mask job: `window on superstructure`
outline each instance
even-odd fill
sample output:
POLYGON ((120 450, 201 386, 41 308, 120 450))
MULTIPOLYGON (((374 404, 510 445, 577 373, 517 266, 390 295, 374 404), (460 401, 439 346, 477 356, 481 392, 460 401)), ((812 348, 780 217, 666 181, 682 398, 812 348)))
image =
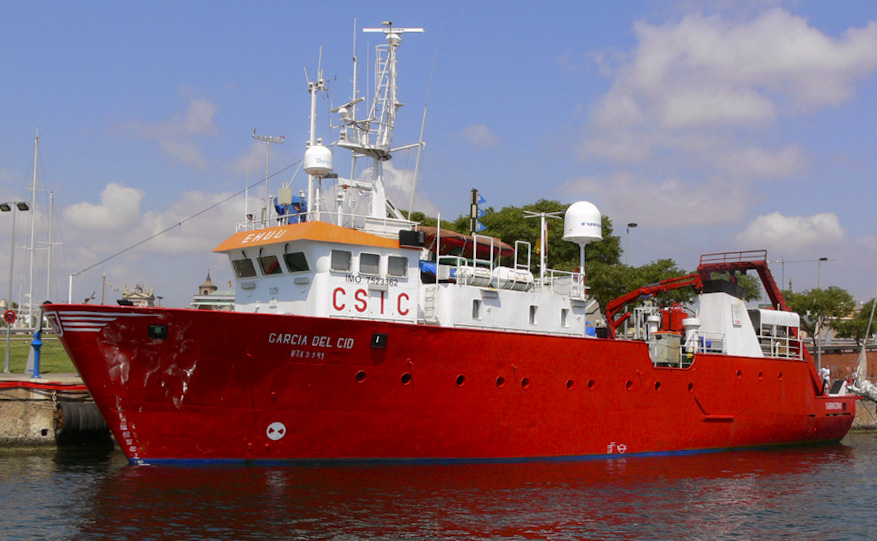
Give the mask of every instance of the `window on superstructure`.
POLYGON ((284 260, 290 273, 303 272, 309 271, 309 266, 305 254, 302 252, 294 252, 290 253, 284 254, 284 260))
POLYGON ((342 250, 332 250, 331 255, 331 270, 349 272, 351 269, 351 252, 342 250))
POLYGON ((481 320, 482 305, 482 301, 479 299, 473 299, 472 308, 472 320, 481 320))
POLYGON ((532 304, 529 308, 529 321, 530 325, 536 325, 537 323, 537 309, 538 307, 532 304))
POLYGON ((561 308, 561 327, 566 328, 570 327, 569 320, 569 309, 565 308, 561 308))
POLYGON ((389 276, 400 277, 406 277, 408 268, 408 258, 400 256, 389 256, 388 261, 388 267, 387 272, 389 276))
POLYGON ((360 254, 359 269, 361 274, 379 275, 380 271, 380 256, 377 254, 364 253, 360 254))
POLYGON ((238 278, 247 278, 254 277, 257 275, 254 264, 251 259, 247 258, 245 259, 233 260, 232 263, 235 273, 238 278))
POLYGON ((282 269, 279 261, 277 257, 273 255, 263 256, 258 257, 258 261, 262 274, 268 276, 266 275, 282 274, 282 269))

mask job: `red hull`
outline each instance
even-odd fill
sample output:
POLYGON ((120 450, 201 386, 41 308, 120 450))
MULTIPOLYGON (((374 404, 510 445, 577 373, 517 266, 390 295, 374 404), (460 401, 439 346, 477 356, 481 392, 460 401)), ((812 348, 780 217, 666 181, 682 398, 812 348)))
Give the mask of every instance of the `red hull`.
POLYGON ((808 361, 701 355, 686 369, 653 367, 645 343, 602 339, 568 338, 353 320, 224 312, 79 305, 46 305, 44 309, 126 455, 134 462, 173 460, 424 459, 504 459, 672 452, 840 440, 852 425, 856 398, 818 396, 808 361))

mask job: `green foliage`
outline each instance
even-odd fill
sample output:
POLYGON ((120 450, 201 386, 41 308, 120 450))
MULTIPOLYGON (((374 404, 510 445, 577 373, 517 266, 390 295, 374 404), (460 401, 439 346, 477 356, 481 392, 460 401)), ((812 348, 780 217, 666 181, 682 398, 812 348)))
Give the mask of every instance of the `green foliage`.
MULTIPOLYGON (((535 203, 521 207, 509 206, 497 211, 492 206, 484 209, 485 214, 480 220, 486 227, 482 234, 496 237, 514 247, 515 240, 529 242, 531 247, 531 259, 530 270, 537 274, 540 257, 538 251, 540 232, 540 218, 536 217, 531 218, 525 217, 525 211, 537 213, 558 213, 558 218, 546 218, 548 233, 546 264, 552 269, 572 271, 580 267, 579 245, 562 240, 563 232, 563 216, 568 206, 557 201, 541 199, 535 203)), ((614 236, 611 220, 603 215, 602 220, 602 231, 603 241, 586 245, 586 263, 597 261, 616 265, 620 260, 621 250, 619 237, 614 236)), ((449 229, 469 235, 469 216, 461 216, 449 224, 449 229)))
MULTIPOLYGON (((548 238, 546 260, 547 267, 558 270, 575 271, 580 267, 579 245, 562 240, 563 232, 563 216, 569 205, 563 204, 558 201, 541 199, 532 204, 519 207, 509 206, 497 211, 491 207, 484 209, 485 214, 480 220, 487 228, 481 233, 496 237, 512 246, 518 240, 529 242, 531 246, 530 271, 538 275, 539 258, 540 217, 529 218, 525 217, 525 211, 537 213, 558 213, 559 219, 548 218, 548 238)), ((588 244, 585 249, 586 269, 586 282, 590 288, 590 295, 595 297, 603 310, 610 300, 641 286, 688 274, 671 259, 663 259, 638 267, 631 267, 621 264, 621 238, 615 235, 611 219, 604 215, 602 219, 602 241, 588 244)), ((664 302, 690 302, 694 293, 690 288, 660 294, 659 299, 664 302)), ((469 215, 463 215, 452 222, 442 226, 462 233, 469 234, 469 215)), ((512 265, 513 261, 507 261, 503 264, 512 265)), ((417 212, 411 218, 417 219, 417 212)))
MULTIPOLYGON (((743 300, 750 301, 760 300, 762 296, 761 280, 753 275, 745 274, 735 274, 736 284, 741 287, 743 291, 743 300)), ((731 281, 730 273, 726 272, 719 273, 714 271, 709 277, 714 280, 722 280, 731 281)))
POLYGON ((868 328, 872 307, 876 299, 872 299, 864 304, 855 314, 852 318, 837 320, 833 322, 832 326, 838 337, 854 339, 860 347, 869 334, 875 333, 875 322, 871 323, 870 333, 868 328))
POLYGON ((737 282, 743 289, 743 299, 746 301, 753 301, 762 299, 761 280, 752 275, 744 274, 737 276, 737 282))
MULTIPOLYGON (((663 259, 638 267, 633 267, 620 264, 606 264, 599 261, 586 263, 586 282, 590 289, 589 294, 597 300, 600 306, 604 312, 608 302, 644 285, 655 284, 667 279, 684 276, 690 273, 678 267, 672 259, 663 259)), ((662 303, 688 303, 693 299, 694 291, 690 287, 657 294, 657 299, 662 303)))
POLYGON ((841 318, 847 317, 855 311, 855 302, 851 294, 844 289, 834 286, 824 289, 817 288, 797 293, 790 291, 783 291, 782 293, 789 307, 801 316, 801 327, 808 332, 815 342, 815 337, 825 324, 834 327, 841 324, 841 318))

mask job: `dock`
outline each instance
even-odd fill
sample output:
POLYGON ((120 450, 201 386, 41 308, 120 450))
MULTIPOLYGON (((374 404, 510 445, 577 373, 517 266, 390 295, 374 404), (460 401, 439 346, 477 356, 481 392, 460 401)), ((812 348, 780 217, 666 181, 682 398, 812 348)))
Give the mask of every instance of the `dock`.
POLYGON ((80 377, 76 373, 48 374, 40 378, 32 378, 25 374, 0 373, 0 451, 16 451, 43 448, 54 448, 67 445, 79 446, 96 444, 104 446, 112 441, 105 422, 98 411, 80 377))

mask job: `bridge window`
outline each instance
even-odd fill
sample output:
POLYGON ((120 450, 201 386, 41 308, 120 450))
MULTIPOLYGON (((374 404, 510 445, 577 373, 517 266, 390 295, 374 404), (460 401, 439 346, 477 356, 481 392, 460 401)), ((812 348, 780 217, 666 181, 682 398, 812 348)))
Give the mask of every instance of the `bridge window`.
POLYGON ((406 277, 408 268, 408 258, 399 256, 389 256, 388 261, 388 270, 387 272, 389 276, 402 277, 406 277))
POLYGON ((263 275, 282 274, 282 269, 279 261, 277 257, 273 255, 263 256, 258 258, 258 262, 263 275))
POLYGON ((331 255, 331 270, 349 272, 351 269, 351 252, 342 250, 332 250, 331 255))
POLYGON ((284 260, 290 273, 303 272, 309 271, 308 263, 304 253, 302 252, 294 252, 290 253, 284 254, 284 260))
POLYGON ((247 258, 245 259, 233 260, 232 263, 235 273, 238 278, 247 278, 254 277, 257 275, 254 264, 251 259, 247 258))
POLYGON ((362 253, 360 256, 360 273, 365 274, 376 275, 380 274, 380 257, 378 254, 362 253))

